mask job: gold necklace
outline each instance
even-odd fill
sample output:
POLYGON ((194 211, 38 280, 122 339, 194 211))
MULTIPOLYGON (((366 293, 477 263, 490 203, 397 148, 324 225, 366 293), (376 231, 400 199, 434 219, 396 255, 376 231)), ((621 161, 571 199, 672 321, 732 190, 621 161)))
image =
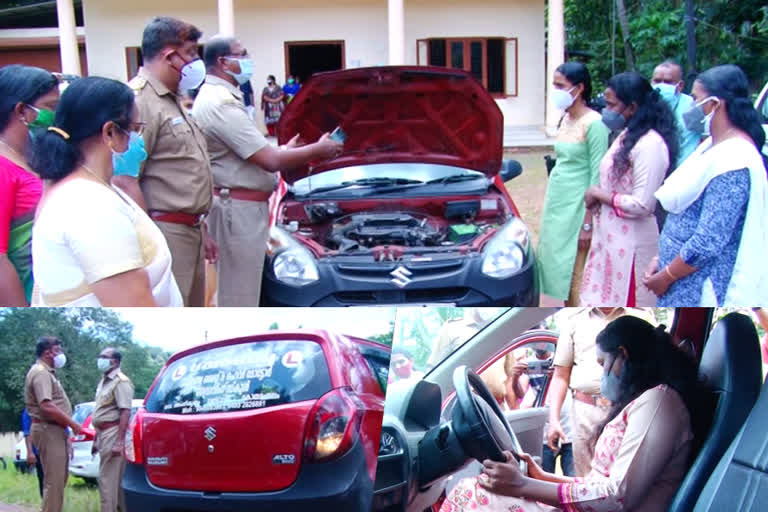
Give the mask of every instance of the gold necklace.
POLYGON ((114 188, 105 180, 94 171, 84 164, 81 164, 80 167, 81 167, 100 183, 109 189, 117 195, 122 201, 131 206, 131 204, 114 188))
POLYGON ((39 175, 28 167, 25 160, 22 156, 20 152, 7 142, 4 139, 0 138, 0 143, 5 147, 12 153, 15 158, 9 159, 27 172, 39 178, 39 175))

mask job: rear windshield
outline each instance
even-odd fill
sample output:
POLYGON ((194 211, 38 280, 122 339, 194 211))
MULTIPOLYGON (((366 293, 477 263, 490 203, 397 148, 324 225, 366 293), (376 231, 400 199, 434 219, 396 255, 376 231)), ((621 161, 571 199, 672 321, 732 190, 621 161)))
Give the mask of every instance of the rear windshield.
POLYGON ((146 408, 150 412, 182 415, 256 409, 318 398, 331 390, 330 377, 323 352, 319 344, 309 341, 270 341, 247 343, 216 348, 193 354, 176 361, 167 367, 147 400, 146 408))
POLYGON ((93 404, 80 404, 75 407, 72 418, 75 422, 81 425, 93 411, 93 404))

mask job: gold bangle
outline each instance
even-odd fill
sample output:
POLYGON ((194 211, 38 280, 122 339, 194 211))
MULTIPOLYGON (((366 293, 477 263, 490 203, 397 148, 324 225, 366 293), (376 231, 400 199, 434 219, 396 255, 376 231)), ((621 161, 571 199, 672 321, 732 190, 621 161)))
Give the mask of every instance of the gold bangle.
POLYGON ((665 271, 670 278, 674 281, 677 281, 678 279, 675 275, 674 276, 669 268, 669 266, 665 266, 665 271))

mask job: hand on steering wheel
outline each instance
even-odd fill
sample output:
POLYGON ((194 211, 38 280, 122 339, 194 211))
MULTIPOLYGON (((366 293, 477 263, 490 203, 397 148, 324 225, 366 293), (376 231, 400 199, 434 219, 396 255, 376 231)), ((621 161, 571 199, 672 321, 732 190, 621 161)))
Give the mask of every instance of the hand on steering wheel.
POLYGON ((498 462, 490 460, 483 461, 483 469, 481 473, 478 477, 478 483, 482 486, 495 494, 509 496, 520 496, 520 492, 525 480, 525 474, 521 470, 516 459, 510 451, 503 452, 507 462, 498 462))
POLYGON ((489 460, 506 464, 510 462, 505 451, 519 463, 519 470, 523 475, 527 475, 527 464, 524 460, 515 458, 511 453, 521 453, 522 450, 515 434, 492 394, 482 379, 472 370, 464 365, 455 369, 453 376, 453 383, 456 390, 457 403, 454 409, 452 421, 453 427, 466 455, 481 461, 489 460))

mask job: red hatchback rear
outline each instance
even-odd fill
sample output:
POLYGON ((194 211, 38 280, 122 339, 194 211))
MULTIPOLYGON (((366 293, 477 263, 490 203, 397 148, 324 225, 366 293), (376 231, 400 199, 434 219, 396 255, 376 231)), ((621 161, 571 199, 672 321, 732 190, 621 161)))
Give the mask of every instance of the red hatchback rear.
POLYGON ((304 509, 309 505, 335 506, 345 510, 369 510, 380 435, 389 350, 385 345, 322 331, 305 332, 276 332, 207 344, 175 354, 158 375, 126 435, 126 457, 128 461, 123 486, 129 511, 187 511, 272 510, 279 505, 282 510, 304 509))

